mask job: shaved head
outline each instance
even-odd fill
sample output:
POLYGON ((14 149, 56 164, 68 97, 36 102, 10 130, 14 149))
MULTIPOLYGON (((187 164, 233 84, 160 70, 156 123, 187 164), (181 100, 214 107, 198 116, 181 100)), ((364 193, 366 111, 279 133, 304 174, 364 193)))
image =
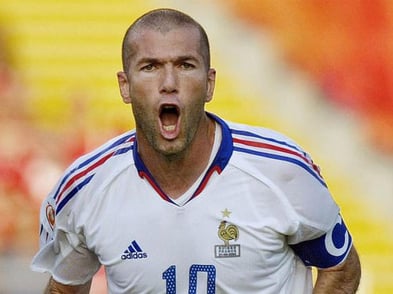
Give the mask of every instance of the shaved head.
POLYGON ((203 27, 196 21, 188 15, 179 11, 172 9, 157 9, 146 13, 137 19, 128 29, 123 39, 122 48, 122 55, 123 71, 127 73, 129 68, 130 60, 135 52, 135 47, 132 41, 133 37, 137 36, 142 31, 147 29, 157 31, 164 34, 174 29, 187 27, 197 29, 200 35, 200 45, 201 55, 203 56, 205 65, 207 71, 210 67, 210 48, 207 35, 203 27))

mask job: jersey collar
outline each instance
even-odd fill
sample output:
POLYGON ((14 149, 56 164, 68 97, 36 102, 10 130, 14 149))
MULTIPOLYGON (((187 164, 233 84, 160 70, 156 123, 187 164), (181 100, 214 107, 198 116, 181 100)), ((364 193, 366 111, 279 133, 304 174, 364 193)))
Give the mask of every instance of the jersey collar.
MULTIPOLYGON (((226 122, 217 116, 211 113, 207 113, 208 116, 216 121, 220 125, 222 133, 222 140, 220 146, 216 155, 213 161, 208 169, 205 174, 200 184, 193 194, 189 201, 194 198, 198 196, 203 190, 207 184, 212 174, 216 171, 219 175, 222 172, 228 163, 233 151, 233 142, 231 132, 226 122)), ((146 167, 139 155, 137 151, 137 140, 135 139, 133 151, 134 162, 137 169, 138 173, 141 178, 145 178, 156 191, 159 195, 163 199, 176 205, 178 205, 169 198, 162 190, 149 171, 146 167)))

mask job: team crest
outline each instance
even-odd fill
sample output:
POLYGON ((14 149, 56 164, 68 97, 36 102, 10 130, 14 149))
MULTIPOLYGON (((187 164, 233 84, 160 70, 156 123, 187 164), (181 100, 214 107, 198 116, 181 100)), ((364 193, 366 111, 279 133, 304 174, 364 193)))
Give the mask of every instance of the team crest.
POLYGON ((53 229, 55 224, 55 211, 52 205, 48 204, 46 207, 46 217, 51 228, 53 229))
MULTIPOLYGON (((230 244, 230 242, 235 241, 239 238, 239 231, 236 225, 230 223, 225 220, 222 220, 218 228, 218 236, 224 243, 224 245, 215 245, 215 257, 218 258, 236 257, 240 257, 240 244, 230 244)), ((226 209, 222 212, 224 217, 229 217, 230 212, 226 209)))

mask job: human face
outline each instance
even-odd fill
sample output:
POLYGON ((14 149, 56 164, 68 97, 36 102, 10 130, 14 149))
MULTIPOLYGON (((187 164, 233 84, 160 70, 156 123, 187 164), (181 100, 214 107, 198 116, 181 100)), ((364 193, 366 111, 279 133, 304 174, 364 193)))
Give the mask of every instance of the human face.
POLYGON ((206 116, 204 107, 212 98, 215 82, 215 70, 206 68, 201 50, 199 30, 191 27, 172 28, 166 33, 150 29, 140 29, 129 37, 129 45, 133 47, 133 51, 129 64, 129 69, 127 73, 122 72, 118 73, 118 78, 121 94, 125 103, 131 103, 136 125, 139 146, 145 148, 152 147, 155 151, 167 156, 179 154, 187 150, 200 127, 201 119, 206 116))

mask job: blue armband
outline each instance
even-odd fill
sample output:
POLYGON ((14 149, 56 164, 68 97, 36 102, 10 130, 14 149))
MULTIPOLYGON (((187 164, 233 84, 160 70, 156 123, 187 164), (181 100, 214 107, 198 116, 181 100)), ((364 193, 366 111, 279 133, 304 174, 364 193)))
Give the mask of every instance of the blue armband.
POLYGON ((346 258, 352 245, 352 239, 340 215, 339 214, 336 224, 330 231, 318 238, 291 245, 290 246, 298 257, 301 259, 306 266, 314 266, 320 268, 328 268, 339 264, 346 258))

